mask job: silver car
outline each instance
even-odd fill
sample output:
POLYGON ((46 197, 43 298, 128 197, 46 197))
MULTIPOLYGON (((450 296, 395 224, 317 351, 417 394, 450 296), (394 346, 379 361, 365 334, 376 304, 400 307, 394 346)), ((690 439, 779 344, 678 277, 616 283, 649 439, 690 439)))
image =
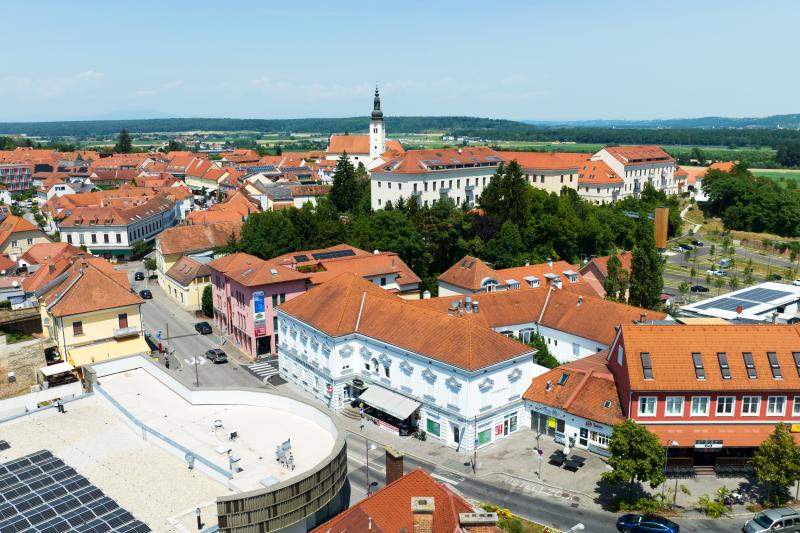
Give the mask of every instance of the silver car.
POLYGON ((756 514, 752 519, 747 521, 741 530, 745 533, 800 533, 800 513, 791 508, 787 508, 769 509, 756 514))

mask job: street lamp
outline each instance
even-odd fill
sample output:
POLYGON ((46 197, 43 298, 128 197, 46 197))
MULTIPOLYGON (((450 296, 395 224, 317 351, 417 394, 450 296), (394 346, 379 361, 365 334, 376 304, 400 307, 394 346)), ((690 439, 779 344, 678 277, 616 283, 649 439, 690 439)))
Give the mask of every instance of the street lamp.
MULTIPOLYGON (((670 440, 667 442, 667 446, 665 446, 665 484, 666 482, 666 477, 668 458, 669 447, 675 447, 680 446, 678 442, 674 440, 670 440)), ((673 508, 676 504, 678 485, 678 476, 675 476, 675 488, 673 498, 673 508)))

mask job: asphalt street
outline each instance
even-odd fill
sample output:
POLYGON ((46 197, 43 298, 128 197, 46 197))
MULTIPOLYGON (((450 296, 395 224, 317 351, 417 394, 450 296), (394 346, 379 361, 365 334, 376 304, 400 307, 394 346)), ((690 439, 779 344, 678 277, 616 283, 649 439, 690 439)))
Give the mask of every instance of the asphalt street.
POLYGON ((162 291, 156 280, 134 281, 134 273, 138 271, 145 272, 141 262, 132 262, 121 267, 128 271, 131 286, 137 293, 143 289, 150 289, 154 298, 145 301, 142 310, 144 329, 156 339, 160 331, 161 343, 170 350, 170 372, 185 385, 195 387, 225 387, 229 386, 250 387, 263 387, 263 383, 236 362, 233 356, 233 349, 217 335, 216 331, 208 335, 200 335, 193 326, 202 319, 193 318, 192 314, 182 309, 162 291), (212 348, 221 348, 228 356, 228 363, 214 364, 205 357, 205 352, 212 348))

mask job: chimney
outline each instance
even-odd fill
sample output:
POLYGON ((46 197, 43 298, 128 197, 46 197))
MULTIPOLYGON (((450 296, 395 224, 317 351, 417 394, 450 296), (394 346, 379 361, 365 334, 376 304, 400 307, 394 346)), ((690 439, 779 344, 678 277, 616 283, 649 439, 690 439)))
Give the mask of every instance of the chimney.
POLYGON ((459 513, 459 524, 465 531, 477 533, 497 531, 496 527, 498 521, 498 517, 496 513, 480 512, 482 513, 459 513))
POLYGON ((52 273, 55 271, 55 265, 51 263, 48 266, 49 272, 52 273))
POLYGON ((530 266, 530 261, 531 260, 527 259, 525 261, 525 266, 530 266))
POLYGON ((639 319, 640 323, 645 323, 646 321, 646 317, 647 317, 646 313, 642 312, 639 319))
POLYGON ((583 304, 583 298, 584 297, 580 296, 578 298, 578 303, 577 305, 579 306, 583 304))
POLYGON ((479 307, 478 300, 474 300, 472 303, 473 308, 473 312, 476 314, 479 313, 479 307))
POLYGON ((548 257, 546 260, 546 262, 549 268, 552 268, 553 264, 553 263, 552 259, 548 257))
POLYGON ((403 454, 393 447, 389 446, 385 446, 385 463, 386 479, 385 484, 387 485, 403 477, 404 473, 404 458, 403 454))
POLYGON ((411 497, 411 507, 413 518, 413 533, 434 533, 433 526, 433 515, 435 508, 434 497, 411 497))
POLYGON ((467 296, 465 300, 465 312, 467 313, 471 313, 472 309, 471 301, 471 297, 467 296))

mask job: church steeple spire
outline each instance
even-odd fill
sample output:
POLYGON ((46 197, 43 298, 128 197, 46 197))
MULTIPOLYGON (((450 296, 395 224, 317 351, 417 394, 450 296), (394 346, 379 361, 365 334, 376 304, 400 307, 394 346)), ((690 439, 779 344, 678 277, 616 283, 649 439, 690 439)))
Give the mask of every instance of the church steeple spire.
POLYGON ((376 86, 374 98, 374 103, 372 112, 371 117, 373 121, 382 121, 383 117, 383 114, 381 110, 380 103, 380 97, 378 87, 376 86))

